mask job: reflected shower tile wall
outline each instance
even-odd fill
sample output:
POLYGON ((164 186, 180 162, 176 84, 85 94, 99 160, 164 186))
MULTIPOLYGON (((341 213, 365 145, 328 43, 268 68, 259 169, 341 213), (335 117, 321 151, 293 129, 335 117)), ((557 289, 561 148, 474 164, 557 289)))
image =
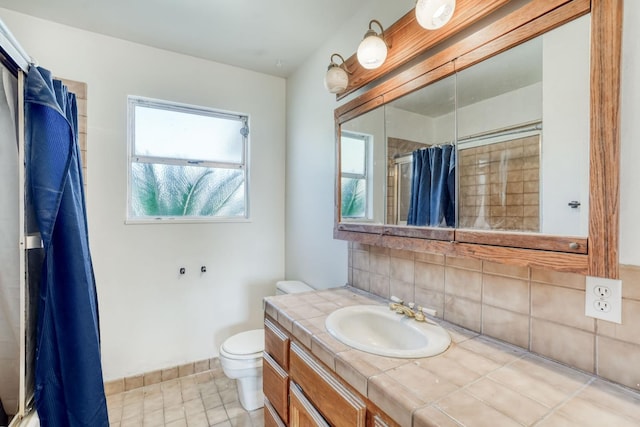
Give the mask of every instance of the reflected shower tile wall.
POLYGON ((539 136, 530 136, 509 141, 459 150, 459 194, 459 223, 461 228, 469 227, 491 229, 534 231, 539 231, 539 154, 539 136))

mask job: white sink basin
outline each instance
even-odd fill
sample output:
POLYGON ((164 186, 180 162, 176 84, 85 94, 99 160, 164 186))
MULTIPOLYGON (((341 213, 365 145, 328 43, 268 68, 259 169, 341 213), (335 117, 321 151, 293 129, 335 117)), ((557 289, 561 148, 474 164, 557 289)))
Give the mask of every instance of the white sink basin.
POLYGON ((371 305, 359 305, 342 308, 333 312, 327 317, 325 325, 330 334, 340 341, 347 345, 360 350, 378 355, 400 358, 415 358, 435 356, 445 351, 451 343, 451 338, 447 331, 438 325, 425 322, 419 322, 411 318, 395 313, 385 306, 371 305))

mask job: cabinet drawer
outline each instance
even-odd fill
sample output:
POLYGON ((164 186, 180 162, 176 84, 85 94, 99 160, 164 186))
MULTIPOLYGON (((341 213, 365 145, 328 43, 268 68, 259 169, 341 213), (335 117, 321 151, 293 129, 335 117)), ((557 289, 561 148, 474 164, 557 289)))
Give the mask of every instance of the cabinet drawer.
POLYGON ((265 352, 263 355, 263 391, 266 398, 271 404, 281 419, 288 424, 288 396, 289 376, 275 361, 272 357, 265 352))
POLYGON ((264 427, 286 427, 280 418, 278 414, 270 402, 267 398, 265 398, 264 413, 264 427))
POLYGON ((331 427, 323 418, 304 395, 298 386, 294 383, 290 381, 290 427, 331 427))
POLYGON ((269 354, 280 366, 286 370, 289 370, 289 337, 283 332, 273 323, 266 318, 264 322, 265 328, 265 352, 269 354))
POLYGON ((290 350, 290 375, 292 380, 299 384, 305 394, 328 422, 335 427, 359 427, 365 425, 366 415, 366 404, 357 396, 340 383, 336 378, 296 343, 291 343, 290 350))

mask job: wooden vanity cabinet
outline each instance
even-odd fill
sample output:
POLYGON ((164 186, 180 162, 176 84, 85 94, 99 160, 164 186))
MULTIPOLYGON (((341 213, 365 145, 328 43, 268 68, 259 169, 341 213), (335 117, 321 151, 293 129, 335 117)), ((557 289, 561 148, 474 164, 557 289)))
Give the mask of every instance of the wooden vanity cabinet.
MULTIPOLYGON (((289 425, 289 377, 288 373, 289 363, 289 337, 270 320, 265 319, 264 325, 265 337, 265 348, 263 356, 263 390, 265 397, 265 402, 269 401, 270 407, 276 414, 269 414, 272 418, 275 417, 284 425, 289 425)), ((265 411, 265 424, 267 419, 267 411, 265 411)))
POLYGON ((395 427, 399 425, 364 397, 354 391, 329 369, 315 358, 308 349, 297 342, 292 342, 290 336, 271 318, 265 317, 265 350, 263 360, 263 389, 265 396, 264 418, 266 427, 279 427, 283 426, 298 427, 332 426, 337 427, 395 427))
POLYGON ((286 426, 273 406, 265 396, 264 409, 264 426, 267 427, 286 427, 286 426))
POLYGON ((289 377, 288 373, 280 366, 275 361, 266 351, 263 355, 263 390, 265 397, 271 404, 278 415, 283 422, 287 423, 289 415, 289 401, 288 399, 289 377))
POLYGON ((301 388, 305 395, 309 397, 313 404, 332 426, 339 427, 364 427, 366 419, 366 406, 365 402, 349 390, 300 346, 296 342, 290 344, 290 376, 301 388))
POLYGON ((265 352, 271 356, 286 372, 289 368, 289 344, 290 340, 287 334, 278 327, 270 319, 265 319, 264 324, 265 328, 265 352))
POLYGON ((292 381, 290 384, 290 427, 331 427, 320 414, 309 400, 305 396, 299 386, 292 381))

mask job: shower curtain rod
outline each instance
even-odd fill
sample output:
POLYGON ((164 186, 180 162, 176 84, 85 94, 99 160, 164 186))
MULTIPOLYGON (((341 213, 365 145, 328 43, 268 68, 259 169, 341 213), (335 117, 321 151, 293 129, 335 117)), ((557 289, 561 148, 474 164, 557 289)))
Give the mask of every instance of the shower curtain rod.
POLYGON ((30 65, 37 63, 34 59, 30 57, 18 42, 4 22, 0 18, 0 46, 2 49, 16 65, 26 73, 29 69, 30 65))
MULTIPOLYGON (((421 149, 427 149, 430 147, 441 147, 446 145, 464 145, 494 138, 539 131, 542 130, 542 123, 539 121, 532 122, 511 127, 504 128, 476 134, 463 137, 458 139, 456 144, 453 141, 430 145, 421 149)), ((394 155, 393 159, 397 159, 412 155, 413 151, 394 155)))
POLYGON ((480 140, 512 135, 528 132, 538 131, 542 130, 542 123, 538 121, 522 124, 516 126, 504 128, 476 134, 470 135, 457 139, 458 144, 467 144, 470 142, 480 141, 480 140))

